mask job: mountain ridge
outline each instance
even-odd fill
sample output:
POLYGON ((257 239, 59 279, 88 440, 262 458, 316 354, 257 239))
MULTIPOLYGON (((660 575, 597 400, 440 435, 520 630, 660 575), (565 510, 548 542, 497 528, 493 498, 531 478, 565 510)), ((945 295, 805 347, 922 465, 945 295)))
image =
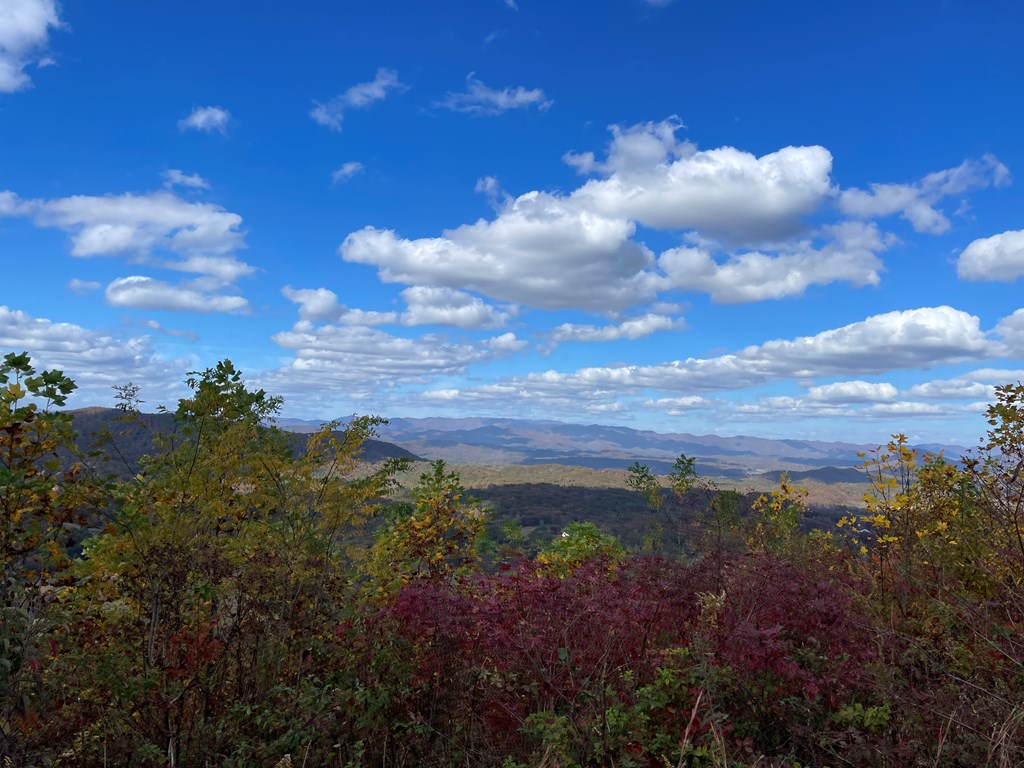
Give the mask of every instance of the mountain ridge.
MULTIPOLYGON (((138 460, 157 451, 156 436, 172 434, 176 428, 174 415, 170 413, 133 413, 127 418, 123 412, 114 408, 89 406, 68 411, 77 435, 76 441, 80 450, 89 450, 95 445, 106 460, 103 468, 123 480, 136 472, 138 460)), ((390 458, 406 458, 420 461, 420 456, 401 447, 379 439, 369 439, 363 443, 359 456, 364 462, 373 463, 390 458)), ((298 454, 305 450, 305 434, 281 428, 289 435, 290 448, 298 454)))
MULTIPOLYGON (((659 474, 669 471, 680 452, 696 459, 700 474, 723 477, 742 477, 780 471, 807 471, 830 467, 855 469, 864 463, 860 454, 873 450, 876 445, 837 441, 763 438, 745 435, 725 436, 634 429, 617 425, 577 424, 546 420, 475 417, 451 418, 446 417, 394 418, 380 428, 382 438, 424 457, 465 464, 498 464, 525 465, 555 463, 602 469, 624 468, 639 460, 659 474)), ((278 422, 282 428, 297 431, 314 430, 320 422, 284 418, 278 422)), ((967 450, 963 446, 926 444, 920 449, 958 457, 967 450)))

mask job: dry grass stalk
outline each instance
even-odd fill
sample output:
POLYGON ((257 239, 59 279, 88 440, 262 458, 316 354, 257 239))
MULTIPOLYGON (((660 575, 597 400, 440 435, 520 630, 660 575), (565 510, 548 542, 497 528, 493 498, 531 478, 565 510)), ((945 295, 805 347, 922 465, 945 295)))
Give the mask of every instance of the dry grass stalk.
POLYGON ((690 734, 697 717, 698 708, 705 692, 701 690, 698 695, 691 712, 691 716, 684 732, 683 738, 680 744, 680 759, 677 768, 682 768, 686 754, 686 749, 690 742, 690 734))
POLYGON ((1024 710, 1019 707, 1014 707, 1010 714, 994 731, 990 740, 988 758, 985 765, 997 768, 1012 768, 1018 764, 1013 757, 1017 747, 1017 733, 1024 719, 1024 710))

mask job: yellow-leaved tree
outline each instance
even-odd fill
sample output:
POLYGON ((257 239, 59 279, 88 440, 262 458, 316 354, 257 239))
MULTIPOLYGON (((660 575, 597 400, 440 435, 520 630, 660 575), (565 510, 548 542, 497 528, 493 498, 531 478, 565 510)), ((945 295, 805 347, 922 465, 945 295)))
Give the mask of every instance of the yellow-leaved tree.
POLYGON ((370 590, 379 595, 390 594, 403 585, 422 580, 438 584, 449 583, 474 570, 479 560, 478 545, 483 534, 488 515, 477 500, 468 496, 457 473, 448 471, 444 462, 440 460, 433 462, 430 471, 422 473, 417 484, 411 491, 411 502, 394 505, 383 529, 379 532, 369 554, 365 569, 370 590))
POLYGON ((43 726, 50 703, 41 673, 50 659, 49 641, 60 620, 58 598, 68 585, 69 551, 91 513, 101 505, 103 489, 83 478, 79 463, 66 460, 75 455, 70 415, 60 410, 77 386, 59 370, 36 371, 27 353, 8 353, 0 364, 0 754, 18 765, 46 736, 43 726))
POLYGON ((942 454, 919 453, 903 434, 896 434, 885 447, 876 449, 866 456, 865 467, 871 488, 864 498, 864 512, 842 518, 837 525, 846 529, 852 545, 876 564, 875 575, 891 588, 901 609, 907 611, 908 586, 928 585, 936 589, 955 590, 965 587, 980 589, 978 563, 990 557, 991 551, 985 530, 978 517, 975 486, 961 467, 946 460, 942 454))
MULTIPOLYGON (((77 619, 65 640, 67 672, 77 668, 79 688, 65 721, 77 723, 80 759, 124 762, 129 755, 142 765, 206 765, 244 744, 268 742, 260 720, 301 697, 325 695, 302 673, 311 660, 328 651, 332 639, 323 632, 344 618, 351 592, 352 543, 376 508, 375 500, 388 493, 394 484, 394 462, 357 476, 359 450, 380 420, 355 418, 338 433, 329 425, 308 439, 305 451, 298 451, 292 438, 270 425, 282 402, 263 391, 250 389, 229 360, 188 377, 191 395, 181 400, 175 412, 177 430, 163 440, 162 450, 142 463, 142 472, 119 488, 113 514, 104 534, 89 543, 80 570, 81 585, 72 600, 77 619)), ((285 732, 279 739, 301 738, 285 732)))
POLYGON ((794 555, 805 540, 801 530, 802 519, 807 512, 806 499, 809 491, 791 481, 789 473, 782 473, 777 487, 768 494, 761 494, 752 505, 753 518, 749 527, 748 547, 752 552, 781 555, 794 555))
POLYGON ((997 386, 995 402, 986 410, 986 418, 990 428, 981 442, 979 450, 965 460, 966 471, 974 483, 978 494, 977 502, 986 528, 1002 563, 993 569, 999 580, 1013 586, 1018 591, 1024 590, 1024 384, 997 386))

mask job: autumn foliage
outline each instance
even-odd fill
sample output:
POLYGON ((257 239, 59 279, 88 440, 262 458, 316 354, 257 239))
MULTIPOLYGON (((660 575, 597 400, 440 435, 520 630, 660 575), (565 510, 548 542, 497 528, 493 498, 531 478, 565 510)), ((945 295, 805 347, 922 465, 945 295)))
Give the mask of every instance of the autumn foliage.
MULTIPOLYGON (((863 509, 829 533, 803 529, 803 493, 789 480, 751 504, 702 482, 685 456, 677 462, 666 491, 641 464, 631 470, 631 486, 648 500, 651 518, 685 546, 682 561, 631 551, 588 521, 573 524, 547 546, 531 552, 517 532, 489 530, 486 509, 469 496, 441 461, 405 492, 395 488, 396 463, 361 468, 357 449, 380 421, 364 418, 315 434, 299 457, 270 425, 281 401, 248 386, 229 361, 188 376, 190 393, 175 409, 178 427, 128 481, 114 481, 93 456, 74 457, 71 422, 61 409, 74 384, 59 371, 35 372, 27 355, 6 355, 0 371, 0 762, 6 766, 546 766, 1011 766, 1024 762, 1024 386, 1001 387, 989 414, 989 435, 962 463, 916 452, 901 435, 864 459, 872 487, 863 509)), ((134 418, 129 396, 123 418, 134 418)))

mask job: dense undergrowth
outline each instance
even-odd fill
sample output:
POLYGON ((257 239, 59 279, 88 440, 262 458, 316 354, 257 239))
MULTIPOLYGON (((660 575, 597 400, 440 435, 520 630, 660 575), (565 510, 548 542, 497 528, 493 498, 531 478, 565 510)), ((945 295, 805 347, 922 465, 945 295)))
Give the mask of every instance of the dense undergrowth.
MULTIPOLYGON (((378 422, 357 418, 341 433, 319 432, 301 457, 267 423, 281 402, 248 387, 228 361, 190 377, 191 394, 176 409, 178 427, 129 481, 105 480, 86 457, 68 469, 56 457, 72 443, 70 420, 59 410, 75 385, 58 371, 35 373, 26 355, 8 355, 0 367, 0 759, 4 766, 602 766, 1009 766, 1024 762, 1024 386, 1000 387, 979 452, 958 465, 915 453, 901 436, 866 460, 874 492, 833 534, 805 533, 801 491, 787 482, 752 504, 703 484, 681 456, 665 495, 644 467, 634 467, 629 484, 647 500, 661 539, 678 542, 684 558, 658 557, 658 537, 631 551, 589 523, 576 523, 538 552, 511 526, 498 539, 484 537, 486 514, 440 461, 401 502, 383 507, 401 461, 355 473, 357 449, 378 422)), ((136 390, 122 387, 124 418, 132 418, 136 390)))

